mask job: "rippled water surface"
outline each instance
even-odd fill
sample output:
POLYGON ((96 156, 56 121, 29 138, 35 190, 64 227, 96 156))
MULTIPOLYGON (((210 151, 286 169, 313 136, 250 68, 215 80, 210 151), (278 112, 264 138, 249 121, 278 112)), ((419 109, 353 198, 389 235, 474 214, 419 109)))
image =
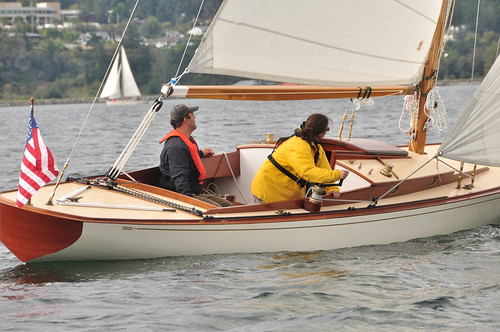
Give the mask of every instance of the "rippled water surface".
MULTIPOLYGON (((89 262, 64 262, 23 265, 0 243, 0 330, 13 331, 41 330, 48 331, 88 330, 179 331, 231 330, 240 331, 423 330, 495 331, 500 329, 500 226, 496 224, 454 234, 382 246, 370 246, 329 251, 298 253, 264 253, 165 258, 152 260, 89 262)), ((267 132, 278 136, 286 136, 312 112, 326 113, 334 122, 330 135, 336 136, 347 103, 326 101, 273 103, 224 102, 187 100, 182 103, 201 105, 197 117, 198 128, 194 134, 201 147, 212 147, 216 152, 231 151, 235 145, 263 140, 267 132)), ((75 148, 66 175, 81 176, 105 172, 118 156, 147 110, 148 105, 112 108, 97 103, 75 148)), ((70 105, 37 106, 35 115, 45 141, 51 149, 60 168, 68 158, 90 105, 70 105)), ((0 135, 0 158, 3 171, 0 175, 0 190, 16 188, 29 111, 27 107, 0 108, 2 120, 0 135)), ((407 144, 407 137, 398 128, 402 103, 400 98, 379 99, 372 107, 362 107, 356 115, 353 136, 373 138, 398 144, 407 144)), ((167 101, 125 169, 129 170, 156 165, 161 148, 158 142, 168 129, 169 110, 178 101, 167 101)), ((447 108, 449 127, 474 90, 468 86, 446 86, 439 89, 447 108)), ((430 131, 429 142, 440 142, 443 136, 430 131)), ((402 123, 403 130, 409 126, 407 116, 402 123)))

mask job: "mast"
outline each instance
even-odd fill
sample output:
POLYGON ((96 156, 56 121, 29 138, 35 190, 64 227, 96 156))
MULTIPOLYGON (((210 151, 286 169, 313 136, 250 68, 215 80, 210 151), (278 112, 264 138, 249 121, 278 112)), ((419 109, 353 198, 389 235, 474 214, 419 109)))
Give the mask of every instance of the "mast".
POLYGON ((419 104, 418 119, 415 127, 412 129, 415 134, 415 140, 409 144, 409 150, 420 154, 424 154, 427 132, 423 130, 426 122, 427 122, 428 118, 425 111, 425 105, 429 91, 435 86, 437 77, 437 71, 441 55, 444 32, 446 14, 448 10, 448 0, 443 0, 440 14, 434 35, 433 37, 432 46, 429 52, 428 60, 424 69, 424 73, 420 85, 421 88, 419 104))

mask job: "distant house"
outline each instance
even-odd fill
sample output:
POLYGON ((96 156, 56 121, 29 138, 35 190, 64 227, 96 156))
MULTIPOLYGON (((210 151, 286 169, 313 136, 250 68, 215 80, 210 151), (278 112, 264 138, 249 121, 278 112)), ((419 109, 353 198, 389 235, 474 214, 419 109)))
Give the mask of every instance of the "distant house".
POLYGON ((93 35, 97 37, 101 40, 113 42, 115 41, 115 38, 106 31, 97 31, 93 32, 88 32, 84 34, 80 34, 76 43, 86 45, 93 35))
POLYGON ((198 26, 200 27, 195 27, 189 30, 187 33, 189 35, 197 36, 201 36, 205 34, 205 33, 208 28, 208 26, 198 26))
POLYGON ((152 45, 156 47, 157 48, 163 48, 168 49, 173 47, 178 44, 180 40, 184 37, 180 32, 176 31, 167 31, 165 35, 165 37, 154 39, 143 39, 142 42, 143 45, 152 45))
POLYGON ((0 2, 0 17, 6 17, 11 25, 14 22, 15 18, 20 17, 27 22, 31 18, 33 18, 33 21, 39 24, 52 24, 55 19, 60 19, 61 17, 60 3, 56 2, 40 2, 36 4, 36 7, 23 7, 21 3, 13 2, 0 2))
POLYGON ((69 21, 77 19, 79 14, 80 14, 80 10, 71 10, 67 9, 69 10, 61 10, 61 15, 63 20, 65 21, 69 21))
POLYGON ((42 38, 42 35, 38 33, 10 33, 9 32, 8 37, 12 38, 18 36, 24 36, 33 42, 40 42, 42 38))

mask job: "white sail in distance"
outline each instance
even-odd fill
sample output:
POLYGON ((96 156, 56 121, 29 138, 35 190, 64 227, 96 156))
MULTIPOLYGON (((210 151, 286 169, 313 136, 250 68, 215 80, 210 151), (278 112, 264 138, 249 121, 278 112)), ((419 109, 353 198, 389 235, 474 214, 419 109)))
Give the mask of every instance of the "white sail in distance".
POLYGON ((115 99, 137 97, 142 96, 133 75, 123 46, 121 46, 120 51, 113 64, 105 84, 101 93, 101 98, 115 99))
POLYGON ((414 85, 421 80, 441 8, 441 2, 433 0, 356 0, 287 0, 283 1, 267 0, 248 1, 244 0, 226 0, 221 6, 188 67, 190 72, 230 75, 273 81, 316 85, 353 86, 414 85))

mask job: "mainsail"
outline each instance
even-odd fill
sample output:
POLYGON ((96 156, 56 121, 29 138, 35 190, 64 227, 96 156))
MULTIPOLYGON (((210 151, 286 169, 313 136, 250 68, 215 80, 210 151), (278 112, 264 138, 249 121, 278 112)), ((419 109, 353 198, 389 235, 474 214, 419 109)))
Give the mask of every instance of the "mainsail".
POLYGON ((440 148, 438 153, 444 157, 469 163, 494 166, 500 166, 500 123, 500 118, 497 111, 500 110, 500 57, 495 62, 473 96, 463 110, 453 127, 445 138, 440 148))
POLYGON ((349 86, 413 85, 420 83, 441 8, 441 2, 433 0, 356 0, 315 0, 313 4, 308 0, 281 1, 259 0, 249 2, 245 0, 233 0, 223 2, 188 68, 192 72, 231 75, 272 81, 314 85, 349 86))
POLYGON ((123 46, 121 46, 120 51, 113 64, 103 89, 101 94, 101 98, 107 98, 112 99, 137 97, 142 96, 133 75, 123 46))

